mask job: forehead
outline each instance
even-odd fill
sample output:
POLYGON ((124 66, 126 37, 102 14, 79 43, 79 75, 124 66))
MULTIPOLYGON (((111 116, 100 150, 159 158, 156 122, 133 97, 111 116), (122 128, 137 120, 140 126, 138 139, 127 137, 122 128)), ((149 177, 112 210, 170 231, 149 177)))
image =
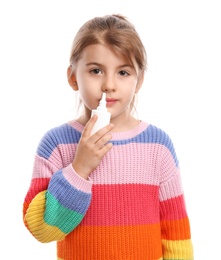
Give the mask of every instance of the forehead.
POLYGON ((118 66, 126 65, 131 67, 135 69, 138 73, 138 65, 135 60, 135 58, 132 59, 132 64, 128 56, 127 58, 122 55, 124 54, 117 53, 110 47, 104 44, 95 44, 85 47, 81 54, 80 60, 81 59, 86 62, 95 62, 103 64, 111 64, 109 63, 115 64, 118 66))
POLYGON ((118 60, 121 60, 125 62, 122 55, 116 54, 111 48, 106 45, 102 44, 92 44, 94 45, 90 45, 84 48, 83 52, 82 50, 81 58, 85 58, 87 59, 96 58, 97 59, 101 58, 101 59, 106 57, 110 57, 114 58, 118 60))

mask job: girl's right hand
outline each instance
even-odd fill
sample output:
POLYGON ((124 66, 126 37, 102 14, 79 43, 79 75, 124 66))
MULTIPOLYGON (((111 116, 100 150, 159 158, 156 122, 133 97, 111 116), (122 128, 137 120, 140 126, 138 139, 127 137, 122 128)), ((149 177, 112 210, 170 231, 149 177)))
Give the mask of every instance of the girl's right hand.
POLYGON ((78 144, 75 155, 72 165, 75 171, 83 178, 87 179, 92 171, 96 169, 104 155, 112 148, 112 143, 107 141, 110 141, 112 137, 109 132, 113 129, 114 125, 113 124, 109 124, 98 131, 92 135, 90 134, 93 127, 97 119, 97 117, 95 114, 86 124, 83 132, 78 144))

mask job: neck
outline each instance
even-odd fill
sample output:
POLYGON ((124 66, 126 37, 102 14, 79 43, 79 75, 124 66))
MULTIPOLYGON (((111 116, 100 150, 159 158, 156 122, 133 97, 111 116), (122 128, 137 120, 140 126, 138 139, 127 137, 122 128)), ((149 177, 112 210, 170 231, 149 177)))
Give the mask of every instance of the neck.
POLYGON ((119 120, 111 119, 111 123, 115 124, 114 125, 114 130, 113 128, 112 132, 118 132, 127 131, 132 129, 137 126, 140 122, 141 121, 131 116, 128 117, 123 120, 119 120))

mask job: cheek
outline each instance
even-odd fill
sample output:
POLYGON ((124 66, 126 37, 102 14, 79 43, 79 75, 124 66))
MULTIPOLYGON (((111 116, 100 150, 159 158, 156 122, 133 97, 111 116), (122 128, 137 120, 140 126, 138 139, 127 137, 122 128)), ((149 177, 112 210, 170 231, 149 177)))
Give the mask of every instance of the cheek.
POLYGON ((124 90, 126 96, 128 96, 128 98, 133 98, 134 94, 135 96, 137 84, 137 80, 130 80, 132 81, 128 82, 127 86, 124 90))
POLYGON ((95 109, 97 106, 98 105, 95 97, 96 96, 91 90, 91 88, 87 88, 89 89, 79 89, 79 93, 82 101, 85 106, 90 110, 95 109))
POLYGON ((128 99, 130 100, 129 103, 133 102, 135 94, 137 93, 136 89, 136 85, 134 85, 133 89, 132 87, 129 93, 128 94, 128 99))
POLYGON ((81 95, 82 100, 87 99, 88 99, 88 96, 90 96, 90 93, 93 88, 91 86, 89 81, 84 77, 79 77, 77 81, 79 91, 80 97, 81 95))

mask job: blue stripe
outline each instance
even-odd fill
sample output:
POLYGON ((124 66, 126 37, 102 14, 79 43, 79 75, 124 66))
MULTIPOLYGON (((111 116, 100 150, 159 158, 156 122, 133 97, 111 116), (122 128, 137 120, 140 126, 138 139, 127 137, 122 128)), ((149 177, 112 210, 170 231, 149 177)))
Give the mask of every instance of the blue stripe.
POLYGON ((69 144, 78 143, 79 139, 80 139, 81 133, 69 125, 68 124, 64 124, 60 126, 52 129, 46 133, 40 142, 40 143, 37 149, 37 154, 42 157, 46 159, 48 159, 55 148, 60 144, 69 144))
POLYGON ((86 193, 75 188, 65 179, 62 173, 62 170, 60 170, 54 174, 53 175, 51 179, 49 184, 48 191, 63 207, 67 208, 83 215, 84 215, 88 208, 90 204, 91 199, 91 195, 90 193, 86 193))
MULTIPOLYGON (((81 136, 81 133, 71 126, 67 124, 62 125, 52 129, 46 133, 46 134, 42 139, 38 147, 37 152, 38 155, 46 159, 48 159, 52 153, 55 148, 60 144, 69 144, 78 143, 81 136)), ((160 144, 164 146, 169 150, 172 155, 177 166, 178 166, 178 161, 173 144, 169 136, 162 130, 153 125, 149 125, 143 132, 133 138, 120 140, 110 140, 115 145, 125 145, 131 143, 153 143, 160 144)))

